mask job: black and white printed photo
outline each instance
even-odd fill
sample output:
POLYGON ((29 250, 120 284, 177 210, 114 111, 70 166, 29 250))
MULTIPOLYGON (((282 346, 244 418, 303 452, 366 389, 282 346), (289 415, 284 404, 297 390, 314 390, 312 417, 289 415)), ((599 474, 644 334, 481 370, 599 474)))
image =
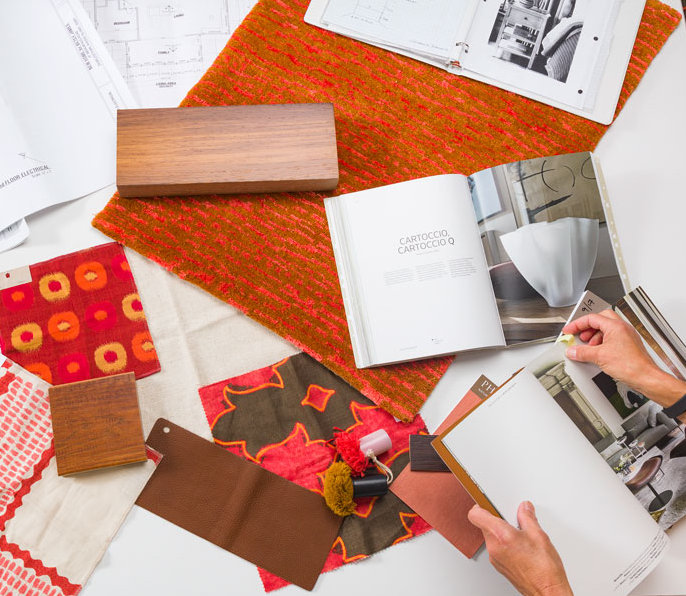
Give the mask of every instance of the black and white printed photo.
POLYGON ((579 0, 503 0, 490 34, 489 43, 493 50, 493 56, 525 69, 536 72, 562 82, 566 82, 584 24, 583 3, 579 0))

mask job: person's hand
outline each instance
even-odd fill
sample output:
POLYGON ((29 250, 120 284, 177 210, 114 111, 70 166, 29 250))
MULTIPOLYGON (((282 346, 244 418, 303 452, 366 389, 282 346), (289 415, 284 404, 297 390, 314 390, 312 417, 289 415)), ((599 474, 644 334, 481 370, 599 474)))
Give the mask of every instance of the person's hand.
POLYGON ((615 380, 623 382, 634 389, 665 407, 671 405, 686 392, 686 383, 679 381, 658 367, 646 350, 638 333, 627 323, 611 310, 605 310, 600 313, 586 315, 563 327, 563 333, 576 335, 589 345, 575 345, 568 348, 566 354, 569 359, 577 361, 594 363, 615 380))
POLYGON ((638 333, 610 309, 597 314, 586 315, 563 327, 563 332, 577 336, 589 345, 574 345, 567 349, 567 358, 582 362, 592 362, 613 378, 637 389, 642 376, 658 368, 646 350, 638 333))
POLYGON ((520 529, 515 528, 502 519, 493 515, 488 511, 476 505, 468 513, 468 520, 482 531, 491 562, 497 571, 506 577, 520 593, 526 596, 569 596, 573 594, 566 575, 562 561, 547 535, 538 523, 533 505, 529 502, 523 502, 518 509, 517 516, 520 529))

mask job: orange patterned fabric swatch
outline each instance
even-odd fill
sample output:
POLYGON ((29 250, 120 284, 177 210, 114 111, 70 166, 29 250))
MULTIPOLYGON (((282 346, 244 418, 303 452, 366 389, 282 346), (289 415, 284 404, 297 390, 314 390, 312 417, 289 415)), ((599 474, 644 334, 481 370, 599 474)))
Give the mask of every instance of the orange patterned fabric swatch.
MULTIPOLYGON (((202 79, 188 94, 182 106, 308 102, 334 102, 340 171, 339 194, 435 174, 471 172, 516 160, 594 149, 607 127, 502 90, 305 24, 303 18, 309 0, 260 0, 202 79)), ((270 194, 133 200, 114 197, 94 221, 95 227, 239 309, 316 358, 379 405, 405 421, 417 413, 451 361, 447 358, 360 370, 355 367, 322 199, 325 193, 270 194)), ((646 68, 679 22, 681 14, 655 0, 648 0, 620 99, 618 111, 639 82, 646 68)))
POLYGON ((114 242, 31 265, 31 282, 4 289, 0 293, 0 348, 3 353, 28 370, 52 384, 57 385, 133 371, 138 379, 160 371, 160 366, 131 270, 122 247, 114 242))

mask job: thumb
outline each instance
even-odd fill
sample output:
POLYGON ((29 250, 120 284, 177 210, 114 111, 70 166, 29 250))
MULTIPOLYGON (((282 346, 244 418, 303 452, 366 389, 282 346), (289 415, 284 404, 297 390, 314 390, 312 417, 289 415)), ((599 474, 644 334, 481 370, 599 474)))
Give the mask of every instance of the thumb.
POLYGON ((496 533, 500 526, 503 524, 508 525, 502 519, 495 516, 491 513, 478 505, 474 505, 468 512, 468 520, 486 535, 487 533, 491 534, 496 533))
POLYGON ((598 362, 598 351, 601 346, 579 345, 573 345, 566 349, 566 356, 571 360, 581 362, 589 362, 597 364, 598 362))
POLYGON ((521 503, 517 512, 517 517, 520 529, 526 532, 530 529, 535 528, 537 529, 541 527, 538 522, 533 504, 526 500, 525 502, 521 503))

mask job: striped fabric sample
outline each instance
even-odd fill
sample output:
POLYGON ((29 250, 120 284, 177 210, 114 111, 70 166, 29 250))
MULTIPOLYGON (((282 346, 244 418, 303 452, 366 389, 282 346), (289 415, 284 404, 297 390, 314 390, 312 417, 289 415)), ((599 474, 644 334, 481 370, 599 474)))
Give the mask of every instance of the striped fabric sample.
MULTIPOLYGON (((430 175, 449 173, 470 173, 498 164, 547 155, 594 149, 607 127, 504 91, 308 25, 302 21, 308 0, 261 0, 237 31, 207 73, 182 102, 184 106, 302 102, 334 102, 340 169, 339 194, 430 175)), ((355 368, 322 200, 323 192, 270 195, 133 200, 114 197, 93 222, 98 229, 231 304, 310 354, 375 402, 405 421, 415 416, 451 361, 447 358, 362 370, 355 368)), ((649 64, 678 23, 681 14, 655 0, 648 1, 618 107, 623 105, 649 64)))
POLYGON ((109 544, 158 462, 158 454, 147 450, 147 462, 70 478, 57 476, 47 383, 0 355, 0 493, 0 596, 20 594, 27 596, 72 596, 79 593, 109 544))

